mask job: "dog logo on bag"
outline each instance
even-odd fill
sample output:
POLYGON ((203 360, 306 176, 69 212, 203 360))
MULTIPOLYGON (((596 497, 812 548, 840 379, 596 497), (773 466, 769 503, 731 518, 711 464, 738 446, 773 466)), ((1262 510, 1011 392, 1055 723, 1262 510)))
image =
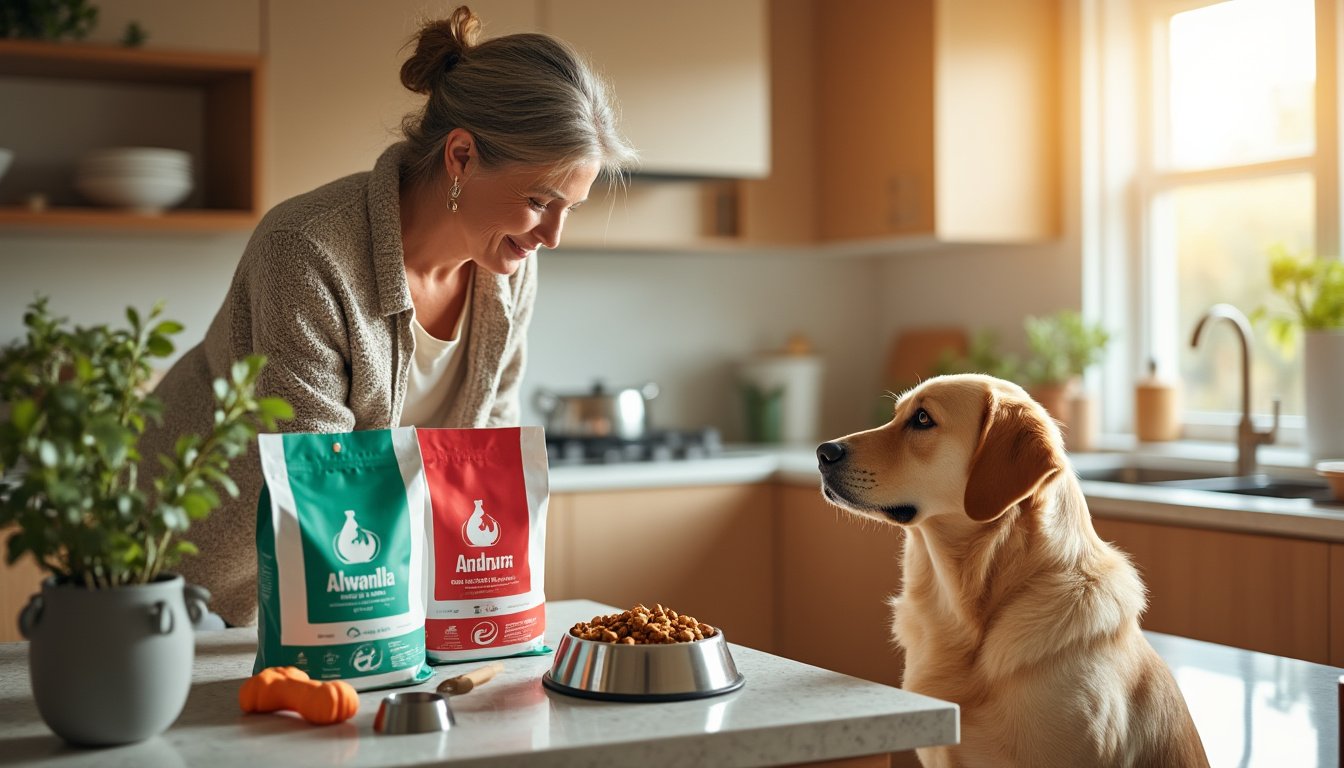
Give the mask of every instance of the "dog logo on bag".
POLYGON ((345 511, 346 521, 333 541, 333 548, 337 558, 346 564, 357 564, 371 562, 380 552, 380 540, 377 534, 371 530, 359 527, 354 510, 345 511))
POLYGON ((350 664, 357 672, 368 673, 380 667, 381 663, 381 656, 377 647, 372 644, 364 644, 355 649, 351 657, 350 664))
POLYGON ((463 541, 471 547, 490 547, 495 545, 501 537, 501 531, 499 522, 483 510, 483 500, 477 499, 475 503, 474 511, 463 526, 463 541))
POLYGON ((498 627, 495 623, 488 621, 482 621, 474 626, 471 632, 471 639, 474 644, 481 646, 489 645, 497 638, 499 631, 498 627))

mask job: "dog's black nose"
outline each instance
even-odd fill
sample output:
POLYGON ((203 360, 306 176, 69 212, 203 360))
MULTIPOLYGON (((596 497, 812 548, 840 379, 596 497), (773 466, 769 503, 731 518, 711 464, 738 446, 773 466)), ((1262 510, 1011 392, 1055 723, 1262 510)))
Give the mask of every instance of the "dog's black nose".
POLYGON ((817 451, 820 466, 824 466, 836 463, 845 457, 845 449, 842 443, 836 442, 826 442, 818 446, 817 451))

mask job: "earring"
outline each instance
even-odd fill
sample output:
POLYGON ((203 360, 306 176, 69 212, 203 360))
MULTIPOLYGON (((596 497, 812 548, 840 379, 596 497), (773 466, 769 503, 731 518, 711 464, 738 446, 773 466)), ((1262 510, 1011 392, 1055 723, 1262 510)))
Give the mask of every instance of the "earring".
POLYGON ((449 198, 447 204, 447 208, 452 212, 457 212, 458 208, 457 200, 461 193, 461 186, 459 178, 455 176, 449 192, 449 198))

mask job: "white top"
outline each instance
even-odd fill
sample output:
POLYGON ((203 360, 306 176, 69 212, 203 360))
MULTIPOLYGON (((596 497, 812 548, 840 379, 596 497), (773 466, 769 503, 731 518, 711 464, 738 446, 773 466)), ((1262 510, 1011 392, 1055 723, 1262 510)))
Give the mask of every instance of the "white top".
MULTIPOLYGON (((251 673, 256 646, 255 627, 198 633, 192 688, 180 718, 162 736, 111 750, 67 750, 42 722, 30 691, 26 643, 0 643, 0 761, 21 764, 38 762, 51 768, 199 765, 250 768, 301 765, 341 765, 347 768, 468 765, 474 768, 562 768, 639 765, 643 768, 668 768, 696 764, 720 767, 790 765, 955 743, 959 735, 956 705, 728 643, 735 663, 747 681, 738 691, 703 699, 661 703, 619 703, 575 698, 546 690, 540 680, 553 663, 553 655, 506 658, 494 680, 450 700, 457 725, 447 732, 389 736, 375 733, 372 726, 382 698, 393 692, 432 691, 443 678, 461 673, 468 664, 439 667, 434 678, 418 686, 360 693, 360 709, 349 722, 332 726, 310 726, 290 714, 240 714, 237 689, 251 673)), ((551 648, 576 621, 621 610, 595 602, 577 600, 546 603, 546 640, 551 648)))
POLYGON ((459 390, 467 367, 461 343, 468 335, 472 290, 469 282, 466 301, 449 340, 441 340, 433 336, 421 325, 413 314, 411 324, 415 341, 414 358, 410 369, 405 397, 399 426, 415 426, 431 428, 446 427, 446 419, 455 393, 459 390))

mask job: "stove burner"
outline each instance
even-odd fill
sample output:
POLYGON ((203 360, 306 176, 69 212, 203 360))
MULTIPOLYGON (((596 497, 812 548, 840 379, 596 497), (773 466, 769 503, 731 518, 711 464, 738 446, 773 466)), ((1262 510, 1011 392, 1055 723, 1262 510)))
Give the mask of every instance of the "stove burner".
POLYGON ((722 452, 722 442, 718 429, 710 427, 696 430, 656 430, 641 438, 628 439, 611 436, 572 436, 547 434, 546 439, 549 465, 556 466, 686 460, 715 456, 722 452))

